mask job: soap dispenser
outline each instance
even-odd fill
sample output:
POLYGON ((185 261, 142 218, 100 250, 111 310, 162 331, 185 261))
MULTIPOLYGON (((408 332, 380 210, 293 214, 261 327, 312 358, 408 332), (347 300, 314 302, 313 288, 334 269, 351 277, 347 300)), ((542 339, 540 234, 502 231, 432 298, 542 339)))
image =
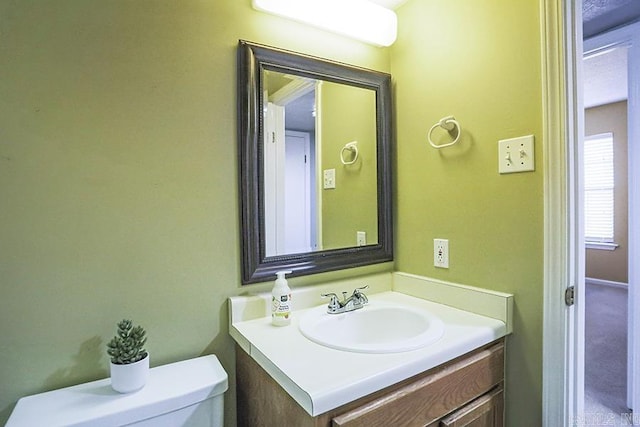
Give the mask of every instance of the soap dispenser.
POLYGON ((286 280, 285 275, 291 273, 291 271, 280 271, 276 273, 277 278, 272 291, 272 324, 278 326, 285 326, 290 324, 291 320, 291 291, 286 280))

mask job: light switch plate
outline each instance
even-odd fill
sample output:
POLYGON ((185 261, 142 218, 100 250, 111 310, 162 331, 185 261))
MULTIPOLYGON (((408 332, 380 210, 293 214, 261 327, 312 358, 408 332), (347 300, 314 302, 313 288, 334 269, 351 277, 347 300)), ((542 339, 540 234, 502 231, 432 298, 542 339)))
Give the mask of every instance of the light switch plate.
POLYGON ((334 189, 336 188, 335 181, 335 169, 327 169, 323 171, 324 184, 323 187, 325 189, 334 189))
POLYGON ((534 135, 529 135, 520 137, 502 140, 498 142, 499 150, 499 173, 502 174, 518 172, 535 171, 534 144, 534 135))

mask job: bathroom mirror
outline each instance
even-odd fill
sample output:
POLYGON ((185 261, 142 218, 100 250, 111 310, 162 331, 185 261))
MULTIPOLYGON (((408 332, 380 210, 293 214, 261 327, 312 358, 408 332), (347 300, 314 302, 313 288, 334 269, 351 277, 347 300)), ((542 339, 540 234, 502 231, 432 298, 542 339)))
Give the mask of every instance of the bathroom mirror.
POLYGON ((243 285, 274 279, 276 271, 291 270, 292 277, 389 261, 393 260, 391 185, 391 108, 390 75, 383 73, 240 40, 238 51, 238 126, 240 173, 242 276, 243 285))

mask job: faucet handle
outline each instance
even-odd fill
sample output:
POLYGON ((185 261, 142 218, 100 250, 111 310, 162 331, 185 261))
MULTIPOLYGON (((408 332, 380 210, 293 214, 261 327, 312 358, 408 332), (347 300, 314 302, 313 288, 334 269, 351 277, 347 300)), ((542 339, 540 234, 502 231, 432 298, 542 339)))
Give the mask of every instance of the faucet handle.
POLYGON ((338 296, 334 293, 327 293, 319 295, 323 298, 331 297, 329 305, 331 306, 334 305, 339 305, 339 300, 338 296))
POLYGON ((358 296, 356 297, 364 296, 364 295, 361 291, 369 288, 368 284, 367 286, 366 284, 365 286, 357 288, 353 291, 353 296, 358 296))
POLYGON ((324 293, 326 294, 321 294, 321 297, 324 298, 330 297, 330 301, 327 308, 329 313, 335 312, 342 307, 339 301, 338 296, 334 293, 324 293))
POLYGON ((353 297, 358 299, 360 304, 366 304, 368 303, 368 299, 365 294, 360 291, 370 288, 368 287, 370 286, 366 285, 365 286, 357 288, 353 291, 353 297))

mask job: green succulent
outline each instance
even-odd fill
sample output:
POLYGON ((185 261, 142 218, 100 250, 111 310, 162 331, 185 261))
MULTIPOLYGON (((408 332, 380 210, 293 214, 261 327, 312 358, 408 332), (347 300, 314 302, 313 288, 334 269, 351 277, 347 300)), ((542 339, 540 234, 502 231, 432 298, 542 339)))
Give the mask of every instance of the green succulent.
POLYGON ((130 364, 144 359, 148 354, 144 347, 147 340, 146 336, 146 331, 140 326, 134 326, 131 320, 124 319, 117 324, 118 329, 116 334, 107 345, 107 352, 110 357, 113 364, 130 364))

